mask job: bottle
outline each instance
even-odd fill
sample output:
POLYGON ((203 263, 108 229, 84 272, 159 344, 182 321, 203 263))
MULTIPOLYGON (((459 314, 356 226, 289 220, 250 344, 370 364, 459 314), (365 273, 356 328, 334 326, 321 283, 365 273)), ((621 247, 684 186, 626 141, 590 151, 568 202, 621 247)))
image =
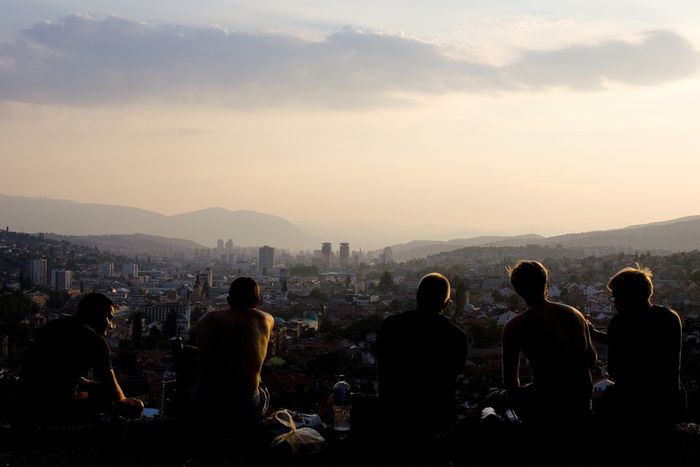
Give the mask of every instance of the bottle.
POLYGON ((333 414, 334 412, 333 429, 336 431, 349 431, 350 429, 351 392, 350 385, 344 380, 344 376, 340 374, 339 380, 333 387, 333 414))

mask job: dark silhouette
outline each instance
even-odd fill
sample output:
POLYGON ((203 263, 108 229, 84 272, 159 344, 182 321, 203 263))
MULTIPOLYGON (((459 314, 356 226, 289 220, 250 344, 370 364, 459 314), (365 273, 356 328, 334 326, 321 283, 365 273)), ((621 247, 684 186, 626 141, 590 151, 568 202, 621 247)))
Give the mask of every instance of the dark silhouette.
POLYGON ((684 409, 685 399, 680 383, 681 321, 676 311, 650 303, 653 292, 652 275, 651 270, 638 268, 623 268, 609 280, 608 287, 617 312, 610 322, 607 335, 609 350, 608 372, 615 385, 607 390, 605 396, 607 410, 617 421, 636 426, 658 426, 671 424, 684 409))
POLYGON ((114 310, 114 306, 110 299, 100 293, 91 293, 81 298, 75 316, 51 321, 40 329, 34 341, 24 356, 21 369, 23 407, 31 421, 51 423, 68 423, 72 421, 87 421, 99 413, 111 413, 132 418, 139 418, 143 411, 143 403, 139 400, 126 398, 117 380, 111 365, 111 355, 106 339, 106 332, 111 326, 114 310), (93 376, 92 380, 86 378, 90 369, 93 376))
POLYGON ((523 420, 534 425, 556 427, 568 426, 575 427, 590 416, 592 383, 590 370, 596 363, 597 355, 592 345, 587 322, 582 314, 573 307, 549 301, 547 297, 548 270, 538 261, 519 261, 509 270, 511 283, 515 290, 527 303, 526 311, 506 322, 503 334, 503 377, 509 403, 523 420), (532 384, 521 386, 519 378, 520 353, 528 359, 532 372, 532 384))
POLYGON ((422 278, 417 290, 417 309, 388 317, 381 325, 376 346, 378 370, 379 397, 385 419, 392 431, 429 432, 437 433, 448 429, 454 424, 456 416, 455 385, 457 376, 463 371, 467 354, 467 339, 465 333, 440 313, 449 305, 450 289, 449 281, 441 274, 431 273, 422 278))
POLYGON ((271 315, 257 309, 260 301, 260 291, 256 282, 247 276, 234 280, 230 287, 228 301, 230 308, 207 313, 200 320, 198 326, 198 338, 200 365, 200 378, 197 394, 197 398, 204 417, 212 422, 227 425, 233 428, 247 426, 260 420, 267 408, 269 397, 266 389, 261 384, 261 370, 268 353, 268 346, 274 321, 271 315))

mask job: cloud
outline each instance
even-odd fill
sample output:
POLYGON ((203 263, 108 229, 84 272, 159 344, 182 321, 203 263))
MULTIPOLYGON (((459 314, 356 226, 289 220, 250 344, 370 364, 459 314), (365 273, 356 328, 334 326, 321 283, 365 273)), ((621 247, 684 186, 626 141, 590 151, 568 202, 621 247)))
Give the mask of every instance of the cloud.
POLYGON ((548 52, 528 52, 516 62, 506 67, 505 71, 523 86, 539 88, 553 86, 563 86, 579 89, 602 89, 606 80, 632 85, 654 85, 689 77, 696 72, 700 63, 700 55, 685 38, 668 31, 655 31, 646 33, 640 42, 609 41, 593 46, 576 46, 548 52))
POLYGON ((441 94, 451 92, 502 92, 562 86, 577 89, 602 89, 607 80, 633 85, 655 85, 692 76, 700 62, 699 55, 683 37, 668 31, 649 32, 638 42, 612 41, 551 51, 524 51, 516 61, 506 66, 497 66, 456 58, 443 48, 411 38, 347 29, 330 35, 320 41, 307 41, 296 37, 262 33, 231 32, 220 28, 197 28, 181 26, 158 26, 111 16, 101 20, 77 14, 54 21, 42 22, 23 32, 13 41, 0 44, 0 100, 80 104, 119 103, 145 99, 172 101, 215 101, 234 106, 272 106, 297 103, 342 107, 383 105, 408 94, 441 94))

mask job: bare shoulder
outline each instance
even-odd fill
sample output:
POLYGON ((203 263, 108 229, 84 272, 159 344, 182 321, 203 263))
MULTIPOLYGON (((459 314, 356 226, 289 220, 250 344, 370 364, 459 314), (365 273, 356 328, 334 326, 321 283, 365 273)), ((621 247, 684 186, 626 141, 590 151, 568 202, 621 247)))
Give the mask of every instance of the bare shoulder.
POLYGON ((548 308, 562 313, 568 314, 581 320, 585 321, 584 315, 577 309, 571 306, 562 303, 556 302, 547 302, 548 308))
POLYGON ((274 318, 268 313, 264 311, 259 309, 254 310, 262 323, 264 323, 270 330, 274 325, 274 318))
POLYGON ((213 310, 206 313, 200 318, 199 323, 204 323, 205 325, 211 322, 217 321, 223 317, 226 310, 213 310))
POLYGON ((517 332, 524 324, 527 320, 526 313, 520 313, 507 321, 504 326, 504 332, 508 333, 517 332))

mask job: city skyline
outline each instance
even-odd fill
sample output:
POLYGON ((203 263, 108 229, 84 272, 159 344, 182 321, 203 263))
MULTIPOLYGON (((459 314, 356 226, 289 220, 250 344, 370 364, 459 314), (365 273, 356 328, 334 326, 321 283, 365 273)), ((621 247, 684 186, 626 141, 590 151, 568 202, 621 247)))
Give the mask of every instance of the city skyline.
POLYGON ((169 215, 218 206, 232 210, 244 209, 277 215, 296 223, 328 230, 351 225, 385 225, 387 229, 428 225, 455 232, 551 235, 613 228, 696 215, 699 198, 695 176, 700 170, 694 109, 700 104, 698 4, 682 1, 669 8, 650 1, 618 3, 614 6, 575 2, 504 2, 496 6, 478 2, 445 1, 429 7, 418 2, 357 3, 302 1, 295 4, 209 1, 195 6, 180 2, 41 1, 27 5, 10 1, 0 22, 0 137, 3 141, 2 193, 138 207, 169 215))

